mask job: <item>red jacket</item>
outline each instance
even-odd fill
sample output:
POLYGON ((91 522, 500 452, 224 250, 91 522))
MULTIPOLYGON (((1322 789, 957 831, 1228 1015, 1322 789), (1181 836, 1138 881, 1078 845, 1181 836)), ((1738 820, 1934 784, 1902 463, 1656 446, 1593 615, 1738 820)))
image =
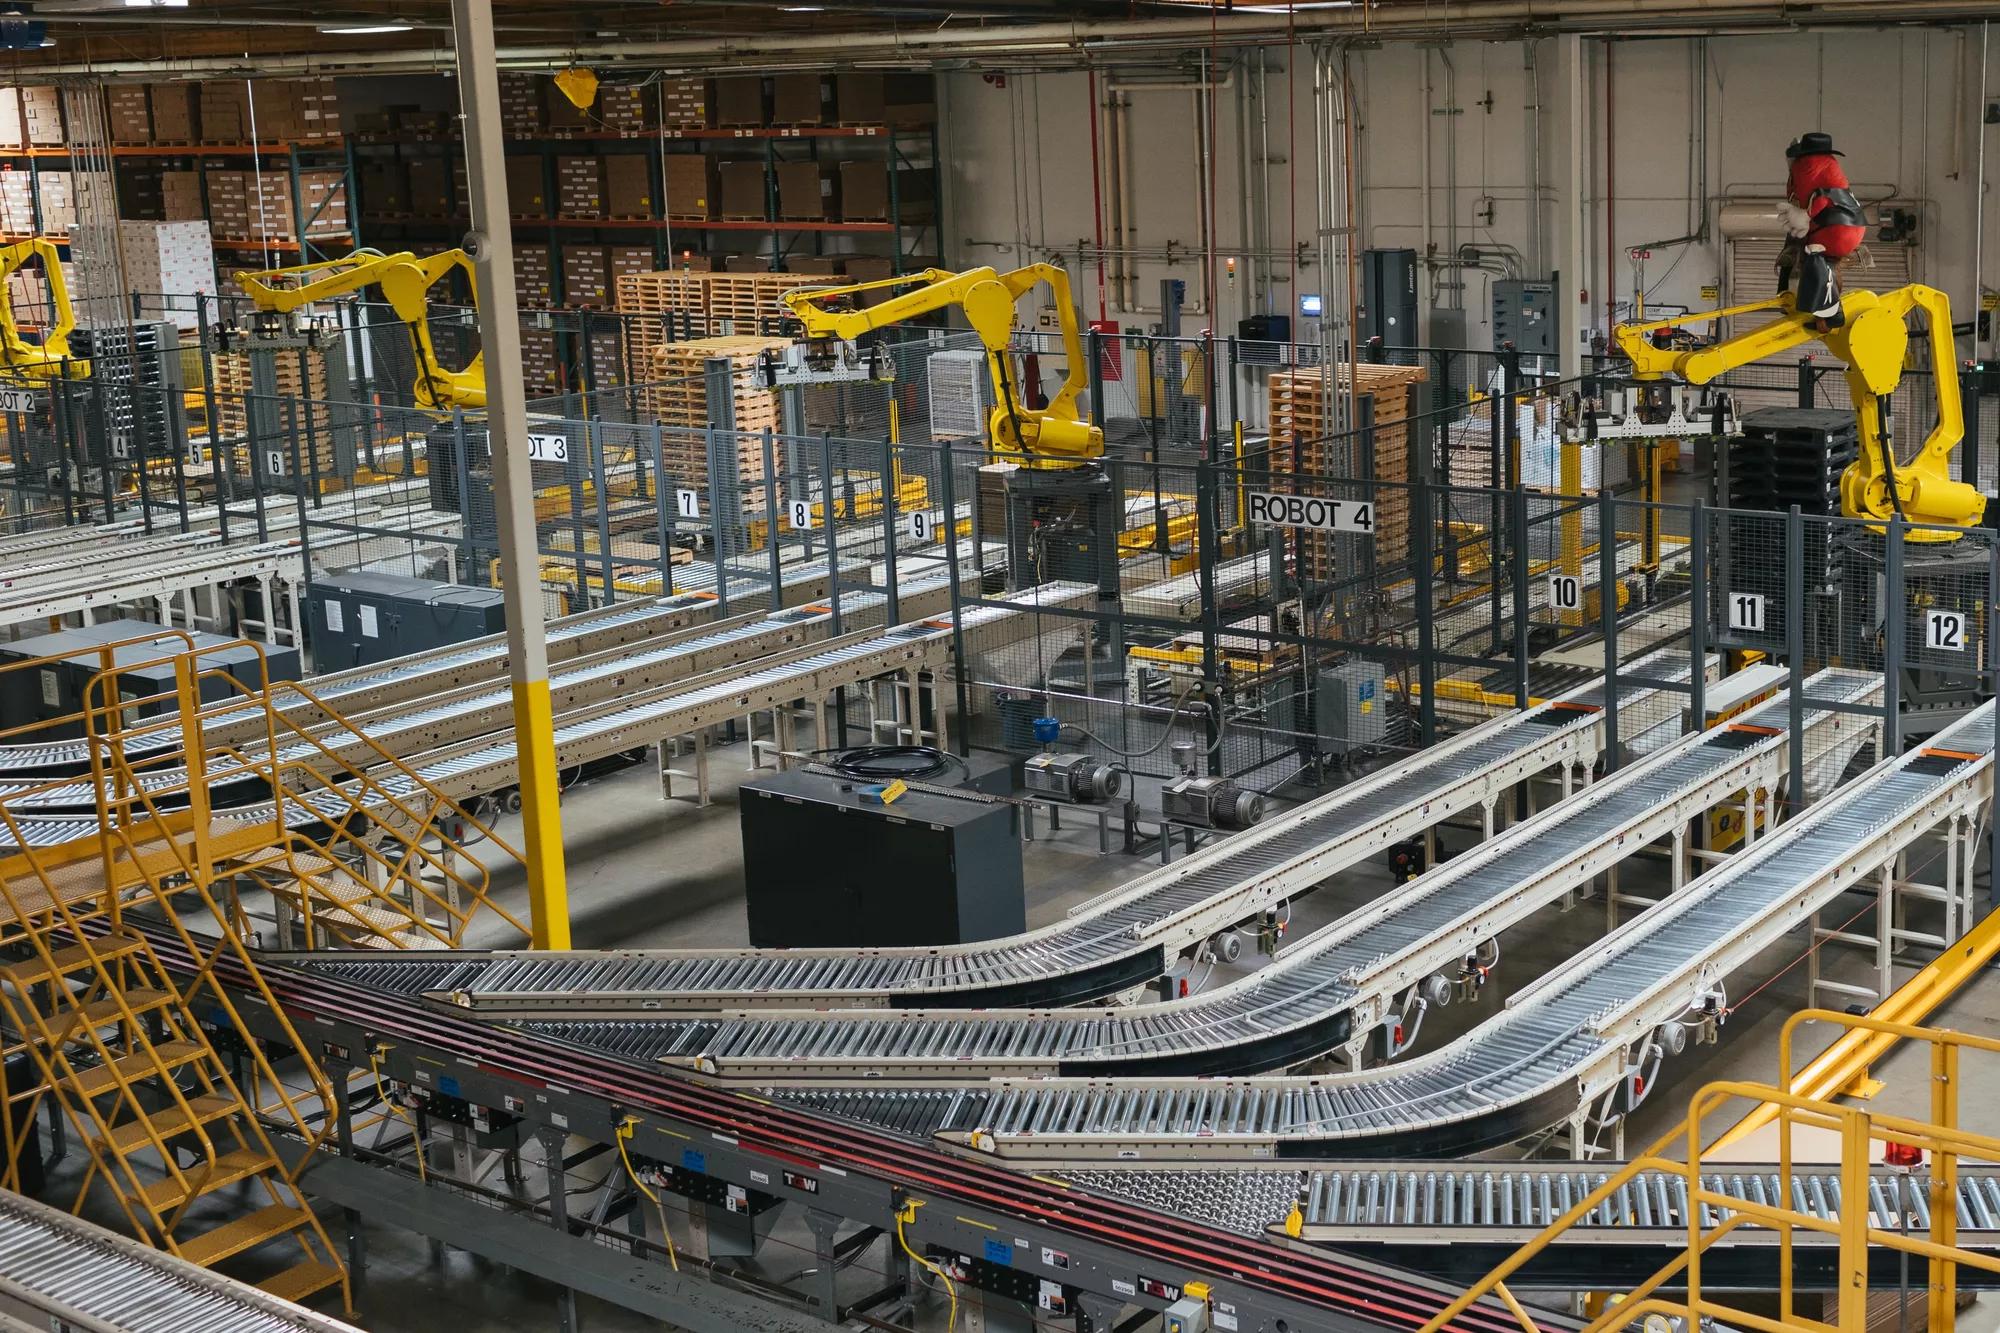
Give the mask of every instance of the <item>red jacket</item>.
POLYGON ((1821 225, 1817 218, 1830 204, 1821 191, 1850 188, 1838 158, 1828 153, 1792 158, 1789 170, 1787 192, 1789 202, 1802 210, 1812 221, 1803 238, 1805 244, 1823 247, 1831 259, 1843 258, 1859 247, 1865 238, 1866 228, 1850 224, 1821 225))

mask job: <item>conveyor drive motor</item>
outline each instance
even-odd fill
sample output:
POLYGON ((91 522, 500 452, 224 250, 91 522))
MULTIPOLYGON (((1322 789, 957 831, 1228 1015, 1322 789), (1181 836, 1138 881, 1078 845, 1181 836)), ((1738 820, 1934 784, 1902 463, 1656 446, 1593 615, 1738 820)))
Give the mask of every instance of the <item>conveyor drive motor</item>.
POLYGON ((1037 796, 1078 804, 1097 804, 1114 799, 1122 793, 1125 775, 1121 769, 1100 762, 1088 754, 1076 753, 1044 752, 1031 757, 1023 764, 1023 784, 1027 791, 1037 796))
POLYGON ((1264 797, 1224 777, 1181 777, 1162 791, 1162 811, 1167 818, 1180 823, 1224 830, 1247 829, 1261 820, 1264 812, 1264 797))

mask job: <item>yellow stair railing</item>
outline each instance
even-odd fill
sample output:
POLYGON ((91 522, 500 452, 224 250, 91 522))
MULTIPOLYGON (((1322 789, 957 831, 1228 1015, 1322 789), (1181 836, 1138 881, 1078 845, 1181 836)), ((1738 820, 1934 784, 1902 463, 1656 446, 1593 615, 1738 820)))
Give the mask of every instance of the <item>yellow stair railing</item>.
MULTIPOLYGON (((38 1106, 52 1099, 76 1132, 89 1157, 72 1206, 79 1210, 102 1183, 136 1235, 204 1267, 283 1244, 296 1259, 258 1284, 292 1300, 335 1286, 349 1300, 346 1269, 298 1185, 297 1173, 328 1131, 306 1104, 331 1105, 330 1087, 232 933, 213 891, 222 859, 272 835, 258 820, 217 828, 195 760, 184 809, 168 811, 159 804, 174 786, 156 781, 166 762, 157 752, 135 762, 119 741, 130 714, 164 700, 120 698, 116 676, 138 664, 115 657, 127 643, 103 647, 103 668, 85 690, 84 725, 98 836, 52 848, 35 846, 34 798, 76 788, 74 780, 55 780, 0 798, 0 822, 13 853, 0 858, 0 954, 0 1056, 26 1057, 35 1080, 0 1097, 1 1184, 19 1185, 16 1151, 28 1140, 38 1106), (233 953, 268 1006, 311 1091, 295 1094, 280 1077, 213 969, 224 953, 233 953), (195 964, 193 975, 170 969, 126 913, 146 901, 157 906, 195 964), (232 1031, 256 1085, 276 1090, 277 1105, 263 1109, 244 1093, 202 1023, 232 1031), (220 1221, 197 1203, 236 1183, 246 1185, 262 1206, 220 1221), (276 1149, 263 1118, 278 1112, 306 1152, 290 1163, 276 1149), (197 937, 183 917, 191 909, 214 923, 219 935, 197 937)), ((185 725, 200 717, 198 652, 186 652, 174 660, 177 702, 185 725)))
POLYGON ((1812 1008, 1791 1016, 1780 1038, 1781 1084, 1726 1081, 1707 1084, 1692 1096, 1687 1120, 1591 1192, 1435 1317, 1422 1333, 1438 1333, 1476 1302, 1491 1295, 1504 1303, 1527 1333, 1539 1333, 1539 1325, 1507 1288, 1508 1280, 1632 1181, 1651 1172, 1678 1177, 1685 1182, 1687 1243, 1685 1251, 1628 1292, 1614 1298, 1587 1324, 1585 1332, 1649 1325, 1651 1315, 1692 1328, 1701 1319, 1760 1333, 1866 1333, 1871 1249, 1888 1249, 1926 1262, 1928 1328, 1953 1327, 1960 1265, 2000 1274, 2000 1258, 1958 1246, 1959 1166, 1965 1160, 2000 1164, 2000 1137, 1962 1129, 1958 1126, 1961 1052, 2000 1053, 2000 1039, 1812 1008), (1839 1206, 1831 1213, 1813 1213, 1716 1189, 1704 1180, 1702 1124, 1710 1115, 1743 1098, 1759 1103, 1778 1131, 1777 1200, 1794 1199, 1794 1131, 1801 1128, 1833 1131, 1839 1145, 1839 1206), (1794 1042, 1800 1026, 1825 1023, 1877 1039, 1924 1042, 1930 1049, 1930 1120, 1893 1116, 1792 1091, 1794 1042), (1775 1237, 1777 1316, 1731 1304, 1703 1286, 1703 1256, 1744 1230, 1775 1237), (1878 1143, 1886 1155, 1915 1166, 1928 1154, 1928 1227, 1922 1231, 1876 1225, 1869 1202, 1871 1172, 1878 1143), (1836 1320, 1831 1323, 1800 1313, 1793 1288, 1796 1250, 1801 1241, 1836 1247, 1836 1320))

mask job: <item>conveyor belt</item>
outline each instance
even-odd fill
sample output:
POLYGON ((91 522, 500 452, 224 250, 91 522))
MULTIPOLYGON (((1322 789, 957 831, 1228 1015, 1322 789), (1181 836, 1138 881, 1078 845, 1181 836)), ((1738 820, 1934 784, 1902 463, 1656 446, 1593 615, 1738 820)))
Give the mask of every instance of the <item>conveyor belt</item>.
POLYGON ((73 577, 43 579, 0 593, 0 627, 102 607, 175 595, 182 590, 242 578, 296 577, 302 558, 302 549, 296 538, 259 544, 203 547, 181 559, 145 561, 80 573, 73 577))
MULTIPOLYGON (((505 635, 492 635, 375 664, 309 678, 302 684, 350 717, 404 700, 423 698, 481 680, 504 677, 508 662, 505 635)), ((697 589, 588 611, 548 622, 548 653, 552 664, 643 640, 708 620, 720 611, 719 600, 697 589)), ((88 769, 88 748, 79 741, 0 745, 0 778, 24 775, 76 773, 88 769)), ((262 708, 224 709, 205 721, 208 737, 221 745, 251 739, 264 734, 262 708)), ((177 719, 167 719, 128 732, 125 752, 134 757, 179 749, 183 738, 177 719)), ((782 601, 788 606, 810 602, 825 593, 827 577, 824 567, 788 569, 782 601)), ((294 713, 308 706, 301 695, 287 693, 282 684, 273 692, 282 712, 294 713)), ((732 610, 756 610, 763 604, 759 598, 733 592, 732 610)), ((756 587, 768 590, 768 578, 756 587)))
MULTIPOLYGON (((639 1058, 684 1064, 706 1073, 791 1083, 838 1078, 1257 1073, 1287 1067, 1349 1043, 1355 1054, 1374 1025, 1390 1022, 1396 997, 1428 976, 1446 970, 1508 928, 1741 790, 1775 789, 1787 752, 1788 699, 1768 701, 1739 724, 1699 733, 1585 790, 1492 841, 1453 859, 1291 946, 1274 963, 1235 983, 1184 999, 1098 1010, 787 1011, 705 1017, 524 1021, 529 1030, 639 1058)), ((1808 714, 1808 744, 1837 776, 1874 728, 1845 714, 1816 709, 1808 714)), ((1881 696, 1881 678, 1858 672, 1828 671, 1811 682, 1812 695, 1856 707, 1881 696)), ((1414 1042, 1418 1010, 1399 1044, 1414 1042)))
POLYGON ((47 1319, 43 1327, 68 1329, 78 1333, 355 1333, 353 1327, 20 1196, 0 1191, 0 1317, 15 1311, 47 1319))
MULTIPOLYGON (((767 665, 716 672, 689 687, 673 685, 633 698, 615 698, 558 718, 554 736, 558 767, 570 768, 800 698, 823 698, 835 689, 897 670, 941 671, 949 661, 953 633, 949 622, 919 621, 879 633, 860 633, 794 651, 767 665)), ((518 780, 512 734, 505 740, 476 739, 405 761, 416 778, 392 771, 375 775, 388 798, 415 798, 418 780, 457 800, 509 787, 518 780)), ((967 637, 998 631, 1036 605, 1070 604, 1087 598, 1090 590, 1083 584, 1053 583, 1017 595, 1018 612, 984 606, 965 609, 961 619, 967 637)), ((53 815, 18 821, 19 838, 28 848, 59 846, 96 835, 95 815, 53 815)), ((285 822, 294 827, 346 818, 354 811, 340 792, 322 789, 306 801, 291 799, 284 804, 285 822)), ((216 812, 217 823, 263 822, 275 818, 271 803, 259 802, 216 812)))
POLYGON ((1302 1078, 1005 1081, 971 1086, 793 1090, 779 1094, 782 1101, 1025 1159, 1402 1156, 1467 1153, 1498 1145, 1571 1117, 1628 1078, 1628 1055, 1662 1024, 1684 1017, 1723 978, 1946 819, 1973 812, 1990 799, 1994 705, 1990 702, 1937 736, 1935 747, 1883 762, 1842 790, 1515 995, 1505 1012, 1439 1051, 1364 1073, 1302 1078))
MULTIPOLYGON (((1200 614, 1202 603, 1201 571, 1197 570, 1125 592, 1122 598, 1123 609, 1129 614, 1185 621, 1193 619, 1200 614)), ((1259 552, 1216 563, 1213 570, 1213 596, 1218 608, 1231 608, 1263 596, 1269 587, 1270 555, 1259 552)))
MULTIPOLYGON (((1055 924, 1002 940, 966 945, 848 951, 804 950, 619 951, 563 954, 426 954, 423 958, 301 956, 298 964, 401 993, 446 996, 485 1010, 721 1010, 739 1006, 813 1003, 910 1008, 943 998, 963 1006, 1065 1003, 1113 993, 1160 975, 1178 950, 1278 904, 1459 811, 1490 801, 1521 780, 1558 765, 1588 762, 1597 750, 1599 686, 1591 685, 1562 701, 1499 718, 1134 881, 1055 924)), ((1620 706, 1628 706, 1651 691, 1624 689, 1620 706)))

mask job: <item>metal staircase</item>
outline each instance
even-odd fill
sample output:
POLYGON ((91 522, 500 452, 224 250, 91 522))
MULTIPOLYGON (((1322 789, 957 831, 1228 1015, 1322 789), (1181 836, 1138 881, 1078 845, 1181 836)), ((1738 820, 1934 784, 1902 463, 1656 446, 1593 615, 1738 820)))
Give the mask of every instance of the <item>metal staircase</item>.
MULTIPOLYGON (((267 1292, 294 1300, 337 1286, 347 1302, 347 1272, 298 1184, 325 1133, 333 1091, 259 976, 247 944, 251 894, 264 888, 310 947, 343 944, 382 948, 453 945, 488 899, 485 866, 467 855, 456 830, 476 828, 504 854, 508 849, 482 824, 378 750, 379 763, 343 762, 271 702, 271 693, 203 665, 201 652, 169 647, 181 745, 157 746, 160 724, 139 725, 136 715, 169 699, 120 697, 110 644, 86 692, 83 717, 98 823, 96 838, 0 858, 0 1057, 8 1071, 0 1098, 0 1186, 21 1190, 41 1167, 32 1147, 38 1110, 54 1108, 87 1158, 71 1209, 106 1195, 137 1236, 185 1260, 212 1267, 243 1257, 267 1292), (252 977, 251 993, 285 1029, 277 1057, 291 1059, 283 1079, 214 971, 225 958, 252 977), (196 965, 171 978, 146 938, 125 920, 135 910, 166 921, 196 965), (262 710, 263 736, 233 746, 209 743, 204 727, 226 711, 239 723, 246 703, 262 710), (246 815, 211 808, 211 786, 253 783, 268 799, 246 815)), ((14 802, 42 788, 0 796, 0 826, 20 834, 14 802)))

